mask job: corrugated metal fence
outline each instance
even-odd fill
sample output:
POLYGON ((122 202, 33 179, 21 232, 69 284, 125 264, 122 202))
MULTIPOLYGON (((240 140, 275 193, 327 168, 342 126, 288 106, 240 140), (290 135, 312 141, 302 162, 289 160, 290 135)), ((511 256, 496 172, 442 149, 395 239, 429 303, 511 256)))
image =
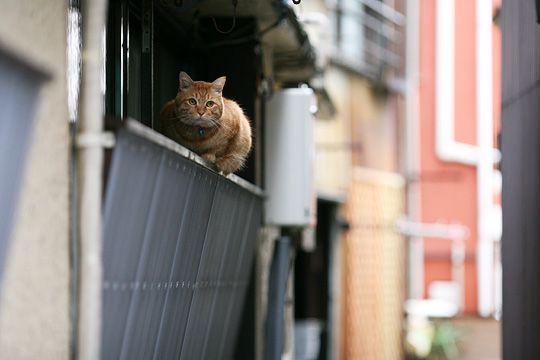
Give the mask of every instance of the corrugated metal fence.
POLYGON ((231 359, 251 269, 261 214, 262 199, 259 195, 187 158, 126 129, 119 132, 110 170, 104 212, 104 259, 102 358, 110 359, 231 359))
POLYGON ((540 270, 540 162, 538 155, 540 151, 540 25, 537 21, 540 3, 532 1, 503 1, 501 10, 503 73, 502 106, 502 130, 501 134, 502 157, 501 168, 503 176, 502 183, 502 199, 503 221, 502 249, 503 287, 502 295, 503 359, 525 359, 534 358, 540 351, 540 285, 538 276, 540 270))

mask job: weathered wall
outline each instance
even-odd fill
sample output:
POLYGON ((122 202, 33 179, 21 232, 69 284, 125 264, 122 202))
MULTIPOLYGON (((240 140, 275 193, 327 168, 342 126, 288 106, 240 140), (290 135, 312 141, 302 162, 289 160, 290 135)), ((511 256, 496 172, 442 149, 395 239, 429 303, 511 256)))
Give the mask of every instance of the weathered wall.
POLYGON ((331 119, 317 119, 315 126, 316 158, 315 167, 315 178, 317 190, 327 193, 340 193, 345 194, 349 187, 351 177, 350 172, 352 162, 351 155, 351 120, 348 110, 350 106, 349 80, 346 73, 334 68, 329 68, 326 73, 326 82, 329 94, 336 107, 337 113, 335 117, 331 119))
POLYGON ((20 197, 12 235, 12 242, 7 257, 7 263, 0 302, 0 359, 67 359, 69 354, 69 308, 68 169, 69 140, 65 66, 66 52, 66 0, 37 1, 33 0, 3 0, 0 15, 0 45, 16 53, 48 71, 52 78, 42 89, 20 197))
POLYGON ((353 145, 352 157, 353 165, 385 171, 396 172, 398 168, 398 132, 395 110, 391 95, 385 94, 380 90, 376 89, 370 81, 362 77, 349 74, 350 81, 349 96, 350 106, 348 110, 352 125, 351 130, 353 145))
POLYGON ((398 128, 394 110, 387 96, 377 91, 366 78, 336 66, 328 66, 325 77, 325 83, 329 94, 336 107, 337 112, 335 118, 326 120, 318 119, 315 128, 316 150, 316 170, 315 174, 317 189, 324 192, 339 193, 347 193, 351 180, 351 165, 355 165, 387 171, 398 171, 398 145, 397 136, 398 128))

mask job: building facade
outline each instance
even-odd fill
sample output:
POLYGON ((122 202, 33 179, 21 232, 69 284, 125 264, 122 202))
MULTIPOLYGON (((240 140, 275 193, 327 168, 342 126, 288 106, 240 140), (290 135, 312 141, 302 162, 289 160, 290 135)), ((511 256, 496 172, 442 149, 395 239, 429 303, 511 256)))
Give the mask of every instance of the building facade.
MULTIPOLYGON (((5 358, 19 358, 68 359, 70 352, 71 327, 70 322, 71 303, 70 256, 70 216, 69 193, 70 139, 67 94, 66 53, 67 3, 63 1, 50 1, 43 7, 31 1, 10 1, 3 3, 4 9, 0 15, 0 45, 4 51, 15 56, 25 63, 46 73, 49 79, 41 88, 24 166, 24 174, 19 184, 19 195, 6 257, 4 262, 0 308, 0 351, 5 358)), ((18 121, 16 117, 1 121, 18 121)))
POLYGON ((500 308, 500 242, 501 216, 500 205, 501 177, 497 167, 500 156, 497 149, 500 126, 501 84, 501 36, 499 28, 493 19, 500 5, 500 1, 419 1, 418 96, 418 140, 419 144, 418 171, 411 175, 418 185, 419 222, 450 225, 449 232, 438 238, 424 237, 422 249, 414 257, 423 264, 423 270, 413 275, 411 282, 422 285, 415 290, 415 297, 444 297, 457 299, 460 310, 468 314, 494 315, 500 308), (468 234, 465 239, 451 234, 453 225, 462 225, 468 234))

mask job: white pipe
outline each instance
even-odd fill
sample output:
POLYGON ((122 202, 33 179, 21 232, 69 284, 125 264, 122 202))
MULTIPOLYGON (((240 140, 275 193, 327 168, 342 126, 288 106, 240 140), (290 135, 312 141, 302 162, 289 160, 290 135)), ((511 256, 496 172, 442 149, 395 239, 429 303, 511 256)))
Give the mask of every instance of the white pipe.
MULTIPOLYGON (((101 253, 102 249, 101 210, 103 149, 98 142, 97 143, 79 147, 78 157, 80 180, 79 197, 80 260, 79 313, 77 358, 87 360, 100 358, 102 272, 101 253)), ((100 86, 101 82, 103 30, 105 26, 107 4, 106 0, 83 1, 83 37, 81 103, 81 121, 79 125, 79 136, 86 137, 99 137, 103 129, 103 104, 100 86)))
POLYGON ((476 0, 477 29, 476 36, 476 67, 477 77, 476 81, 477 111, 477 142, 479 153, 477 180, 478 231, 477 254, 478 280, 479 289, 478 298, 478 308, 481 316, 488 316, 492 314, 494 309, 494 253, 492 233, 490 227, 494 225, 492 219, 494 205, 493 204, 493 162, 491 156, 493 145, 493 98, 492 94, 493 85, 492 64, 493 60, 492 45, 492 0, 476 0))
POLYGON ((422 238, 426 237, 452 241, 452 252, 451 256, 452 270, 452 280, 459 284, 461 292, 459 302, 459 308, 462 309, 464 304, 465 272, 464 264, 465 260, 465 246, 464 241, 469 237, 470 233, 469 228, 463 225, 459 224, 425 223, 411 221, 405 218, 401 218, 396 221, 396 228, 399 233, 412 238, 422 238))
POLYGON ((476 0, 476 14, 477 18, 476 31, 476 52, 477 128, 477 146, 458 142, 454 138, 454 78, 454 66, 455 0, 437 0, 436 13, 436 153, 441 160, 460 163, 477 167, 477 194, 478 218, 477 223, 478 241, 477 256, 478 278, 478 310, 481 315, 486 316, 491 313, 492 291, 493 286, 492 245, 489 235, 490 218, 493 205, 492 197, 493 193, 492 181, 493 171, 493 164, 500 161, 500 152, 493 148, 492 60, 491 11, 491 0, 476 0))
MULTIPOLYGON (((454 36, 455 32, 455 0, 437 0, 436 13, 436 114, 436 152, 439 158, 444 161, 461 163, 473 166, 477 166, 479 158, 479 150, 477 146, 472 145, 455 141, 454 132, 454 118, 455 114, 454 107, 455 103, 454 99, 455 83, 454 85, 455 73, 455 40, 454 36)), ((498 149, 493 149, 490 153, 493 162, 500 162, 500 153, 498 149)), ((490 68, 492 60, 490 56, 489 60, 490 68)), ((487 97, 483 93, 481 97, 487 97)))
POLYGON ((403 235, 422 238, 425 237, 442 239, 447 240, 464 240, 468 238, 470 234, 468 227, 458 224, 430 223, 426 223, 416 222, 401 218, 396 221, 396 230, 403 235))
POLYGON ((455 12, 454 0, 437 0, 436 9, 436 85, 435 93, 436 97, 436 107, 435 111, 436 125, 436 153, 441 160, 462 162, 469 161, 471 157, 466 151, 456 151, 454 144, 454 128, 453 124, 454 118, 454 33, 455 12))
MULTIPOLYGON (((420 151, 419 100, 419 53, 420 11, 419 0, 409 0, 406 4, 406 14, 407 18, 406 33, 406 83, 407 89, 405 102, 406 112, 406 134, 405 139, 406 173, 412 181, 408 181, 407 192, 407 212, 409 217, 416 221, 421 219, 420 184, 417 177, 420 171, 420 151)), ((409 246, 408 277, 408 298, 422 299, 424 291, 424 253, 423 238, 419 236, 410 236, 409 246)))

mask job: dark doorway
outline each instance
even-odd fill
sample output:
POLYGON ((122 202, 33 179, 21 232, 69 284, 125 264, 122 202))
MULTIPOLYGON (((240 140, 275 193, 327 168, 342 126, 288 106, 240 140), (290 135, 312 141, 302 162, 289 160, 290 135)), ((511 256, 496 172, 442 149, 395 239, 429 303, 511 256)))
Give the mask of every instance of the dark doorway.
POLYGON ((300 341, 300 348, 303 341, 312 341, 313 332, 319 332, 319 348, 317 360, 332 359, 332 309, 334 304, 333 283, 335 267, 333 263, 334 254, 340 233, 341 224, 338 220, 338 202, 331 200, 318 198, 317 205, 316 248, 311 253, 300 249, 297 253, 295 264, 295 317, 297 341, 300 341))

